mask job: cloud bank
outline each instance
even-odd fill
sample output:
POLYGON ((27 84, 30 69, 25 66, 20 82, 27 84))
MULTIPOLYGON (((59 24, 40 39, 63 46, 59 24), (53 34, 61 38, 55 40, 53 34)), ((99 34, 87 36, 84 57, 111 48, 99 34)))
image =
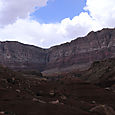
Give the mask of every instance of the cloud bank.
POLYGON ((28 17, 30 13, 35 11, 37 9, 46 5, 48 0, 0 0, 0 21, 1 25, 5 25, 15 22, 17 19, 22 18, 20 19, 26 18, 28 17))
POLYGON ((0 28, 0 40, 5 41, 3 40, 8 40, 19 41, 25 43, 36 45, 42 47, 47 48, 54 45, 66 42, 78 37, 86 35, 88 32, 93 30, 96 31, 103 28, 110 27, 115 27, 115 10, 114 3, 115 5, 115 0, 108 0, 87 0, 86 5, 84 9, 84 12, 82 12, 77 16, 73 17, 73 19, 68 18, 64 19, 59 23, 43 24, 41 24, 38 22, 29 18, 29 14, 34 11, 35 11, 36 6, 37 8, 45 6, 47 4, 47 0, 20 0, 18 3, 18 0, 10 0, 10 2, 8 2, 9 0, 4 1, 0 0, 0 25, 4 25, 4 27, 0 28), (4 8, 2 4, 6 4, 4 6, 4 8), (8 15, 4 14, 6 13, 10 14, 8 15))

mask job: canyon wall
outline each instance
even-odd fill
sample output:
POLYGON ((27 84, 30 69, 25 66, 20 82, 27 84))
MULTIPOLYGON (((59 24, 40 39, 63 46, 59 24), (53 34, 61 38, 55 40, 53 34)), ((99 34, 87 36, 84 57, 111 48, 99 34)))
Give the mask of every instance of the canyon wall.
POLYGON ((50 70, 54 70, 56 67, 57 69, 64 68, 69 68, 69 69, 73 67, 73 68, 78 69, 84 67, 88 68, 87 67, 87 65, 89 65, 93 62, 98 60, 102 60, 108 58, 115 57, 115 29, 103 29, 103 30, 95 32, 90 32, 87 36, 75 39, 69 43, 67 43, 55 46, 48 49, 44 49, 30 45, 23 44, 18 42, 10 42, 8 41, 4 42, 0 42, 0 63, 11 68, 16 69, 34 69, 42 71, 50 70))

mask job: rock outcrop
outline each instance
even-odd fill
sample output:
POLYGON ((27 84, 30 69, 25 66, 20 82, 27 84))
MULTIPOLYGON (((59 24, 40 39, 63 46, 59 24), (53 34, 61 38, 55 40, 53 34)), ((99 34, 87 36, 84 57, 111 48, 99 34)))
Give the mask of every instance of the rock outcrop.
POLYGON ((70 42, 71 43, 67 43, 57 46, 53 47, 49 49, 48 57, 48 61, 47 65, 50 65, 51 68, 58 66, 62 67, 66 67, 72 65, 83 65, 91 63, 97 60, 101 60, 112 57, 115 57, 115 29, 104 29, 101 31, 95 32, 91 32, 86 36, 81 38, 77 38, 77 39, 70 42))
MULTIPOLYGON (((115 29, 103 29, 103 30, 96 32, 90 32, 87 36, 75 39, 69 43, 67 43, 52 47, 48 49, 44 49, 37 47, 29 45, 22 44, 18 42, 7 42, 9 41, 4 42, 0 42, 0 63, 11 68, 16 69, 34 69, 42 71, 47 70, 56 70, 56 71, 60 68, 66 68, 69 70, 74 69, 85 68, 89 66, 92 62, 109 58, 115 57, 115 29)), ((45 71, 44 74, 45 72, 47 73, 49 71, 45 71)))
POLYGON ((114 112, 113 108, 110 107, 105 105, 99 105, 95 107, 90 110, 92 112, 94 112, 100 115, 115 115, 115 110, 114 112))
POLYGON ((41 71, 44 66, 46 62, 45 61, 46 55, 45 55, 46 53, 44 49, 37 47, 29 45, 27 45, 17 42, 13 42, 8 41, 4 42, 0 42, 0 63, 5 66, 7 66, 14 69, 37 69, 41 71))
POLYGON ((115 76, 115 58, 111 58, 101 61, 97 61, 92 64, 91 65, 89 69, 85 71, 81 72, 82 74, 80 78, 83 80, 88 81, 86 82, 90 82, 102 87, 106 87, 104 88, 108 91, 110 91, 110 90, 114 92, 115 76))

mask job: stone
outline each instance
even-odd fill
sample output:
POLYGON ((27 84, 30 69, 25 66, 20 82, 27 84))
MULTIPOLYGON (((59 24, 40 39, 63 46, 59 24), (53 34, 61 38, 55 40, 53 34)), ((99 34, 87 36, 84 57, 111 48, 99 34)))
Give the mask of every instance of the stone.
POLYGON ((57 99, 58 100, 54 101, 49 102, 49 103, 54 104, 59 104, 59 100, 57 99))
POLYGON ((96 104, 96 101, 92 101, 92 104, 96 104))
POLYGON ((42 100, 39 99, 38 102, 41 103, 45 104, 46 102, 42 100))
POLYGON ((16 92, 20 93, 21 91, 18 89, 16 89, 16 92))
POLYGON ((37 101, 39 100, 36 98, 31 99, 36 102, 37 101))
POLYGON ((62 95, 61 98, 62 100, 66 100, 68 98, 66 96, 62 95))
POLYGON ((6 113, 4 111, 0 111, 0 114, 3 115, 6 113))
POLYGON ((104 89, 109 91, 112 90, 108 87, 107 87, 104 89))
POLYGON ((112 107, 105 105, 100 105, 96 106, 90 109, 90 112, 95 112, 102 115, 115 115, 115 112, 112 107))
POLYGON ((54 90, 51 90, 49 94, 50 96, 54 96, 55 94, 54 90))

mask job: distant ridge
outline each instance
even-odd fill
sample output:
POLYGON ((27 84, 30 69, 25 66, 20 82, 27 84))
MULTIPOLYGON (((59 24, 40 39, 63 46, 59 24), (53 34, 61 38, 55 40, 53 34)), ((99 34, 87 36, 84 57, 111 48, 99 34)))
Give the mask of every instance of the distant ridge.
POLYGON ((23 44, 19 42, 13 41, 0 42, 0 64, 7 66, 13 69, 25 69, 30 70, 30 69, 34 70, 45 71, 42 73, 49 73, 61 71, 70 71, 74 69, 84 69, 88 68, 91 63, 98 60, 103 60, 109 58, 115 57, 115 29, 110 29, 106 28, 96 32, 90 32, 87 36, 78 38, 68 43, 63 44, 51 47, 52 48, 46 49, 41 48, 31 45, 23 44))

